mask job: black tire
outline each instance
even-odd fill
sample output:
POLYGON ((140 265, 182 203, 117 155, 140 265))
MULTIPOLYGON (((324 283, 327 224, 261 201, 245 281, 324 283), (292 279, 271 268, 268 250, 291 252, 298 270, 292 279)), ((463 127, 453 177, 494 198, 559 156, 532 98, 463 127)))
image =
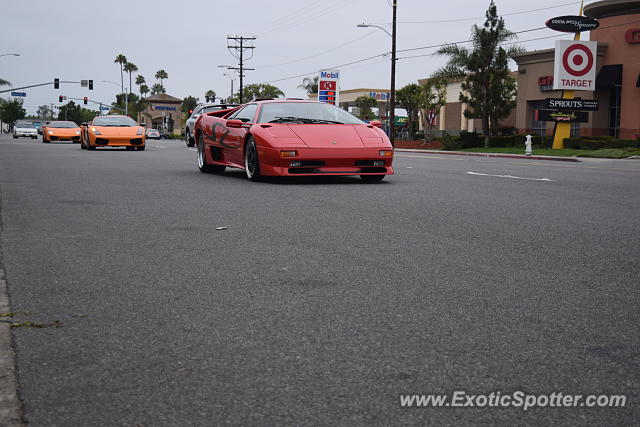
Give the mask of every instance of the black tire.
POLYGON ((191 147, 195 146, 195 141, 191 134, 190 130, 188 128, 186 131, 186 143, 187 147, 191 147))
POLYGON ((86 149, 90 150, 94 150, 97 148, 94 146, 92 146, 88 143, 87 142, 86 149))
POLYGON ((135 148, 139 151, 144 151, 146 147, 147 146, 139 146, 135 148))
POLYGON ((203 173, 223 173, 226 167, 222 165, 214 165, 208 164, 204 151, 205 149, 204 139, 203 135, 200 135, 198 140, 197 149, 197 161, 198 169, 203 173))
POLYGON ((366 182, 378 182, 382 181, 385 177, 387 175, 361 175, 361 179, 366 182))
POLYGON ((13 135, 13 139, 17 139, 19 138, 15 135, 13 135))
POLYGON ((47 140, 43 134, 42 141, 44 143, 49 143, 51 142, 47 140))
POLYGON ((246 175, 249 180, 254 182, 262 180, 263 178, 260 172, 260 167, 257 148, 254 140, 250 135, 247 139, 245 146, 245 169, 246 175))

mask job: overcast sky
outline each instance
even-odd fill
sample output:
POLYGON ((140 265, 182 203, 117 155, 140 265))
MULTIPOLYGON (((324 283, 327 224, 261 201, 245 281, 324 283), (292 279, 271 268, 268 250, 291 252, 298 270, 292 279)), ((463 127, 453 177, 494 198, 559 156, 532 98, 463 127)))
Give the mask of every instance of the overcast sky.
MULTIPOLYGON (((305 92, 297 88, 306 73, 316 73, 319 69, 339 68, 341 72, 341 88, 389 88, 390 58, 381 56, 352 65, 342 65, 390 51, 391 37, 377 28, 356 28, 359 23, 374 23, 391 30, 391 0, 244 0, 235 2, 214 0, 168 1, 4 0, 0 44, 0 53, 20 53, 20 57, 0 56, 0 77, 11 82, 16 87, 52 81, 56 77, 66 80, 93 79, 96 86, 93 92, 72 84, 63 85, 57 92, 51 86, 29 89, 25 102, 28 113, 34 113, 38 105, 58 102, 58 95, 80 98, 84 96, 110 103, 120 90, 116 85, 100 82, 107 79, 120 84, 120 67, 113 61, 120 52, 140 68, 137 74, 143 75, 151 87, 157 70, 165 69, 170 77, 164 82, 168 94, 181 98, 190 94, 203 100, 205 91, 212 89, 220 96, 229 96, 230 80, 219 65, 237 65, 237 61, 227 50, 227 36, 256 36, 254 56, 245 66, 256 70, 246 72, 245 84, 267 82, 277 86, 289 97, 305 97, 305 92)), ((431 56, 407 57, 434 53, 434 48, 400 52, 401 50, 467 40, 473 23, 481 24, 490 0, 398 0, 398 45, 397 88, 427 76, 443 64, 444 58, 431 56)), ((499 14, 504 15, 508 28, 515 32, 543 27, 549 17, 578 13, 580 2, 563 0, 539 0, 531 3, 518 0, 496 0, 499 14)), ((520 34, 518 39, 527 50, 551 48, 557 38, 529 41, 537 38, 566 35, 545 29, 520 34)), ((238 89, 238 77, 234 73, 234 90, 238 89)))

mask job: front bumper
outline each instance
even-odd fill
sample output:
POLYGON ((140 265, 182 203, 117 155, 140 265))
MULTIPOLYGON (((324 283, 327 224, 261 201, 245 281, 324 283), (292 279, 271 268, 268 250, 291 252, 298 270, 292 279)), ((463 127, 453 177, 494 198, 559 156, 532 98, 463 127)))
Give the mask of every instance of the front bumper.
POLYGON ((145 138, 141 136, 133 137, 110 137, 96 136, 93 140, 96 147, 116 146, 120 147, 125 146, 144 146, 145 142, 145 138))
POLYGON ((21 137, 31 137, 33 138, 38 136, 38 133, 36 132, 28 132, 16 131, 15 133, 14 131, 14 136, 21 137))
POLYGON ((276 149, 259 147, 258 152, 260 160, 261 174, 269 176, 306 176, 329 175, 390 175, 394 173, 392 165, 393 156, 383 157, 378 154, 382 150, 391 150, 387 147, 369 148, 322 149, 304 148, 297 147, 276 149), (281 158, 279 153, 284 150, 297 151, 296 157, 281 158), (300 162, 300 166, 291 166, 292 161, 300 162))

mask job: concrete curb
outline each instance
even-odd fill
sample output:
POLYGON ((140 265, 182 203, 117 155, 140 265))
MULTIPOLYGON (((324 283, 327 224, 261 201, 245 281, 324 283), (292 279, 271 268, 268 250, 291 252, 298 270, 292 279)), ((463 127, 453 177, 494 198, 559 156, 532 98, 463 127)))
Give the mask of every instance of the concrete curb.
MULTIPOLYGON (((0 322, 0 426, 7 427, 23 427, 21 403, 18 397, 18 383, 16 373, 16 368, 15 353, 12 344, 12 336, 10 323, 0 322)), ((0 245, 0 313, 6 313, 11 312, 6 278, 6 272, 2 263, 2 249, 0 245)), ((1 245, 2 221, 2 194, 0 190, 0 243, 1 245)))
POLYGON ((532 155, 530 156, 513 154, 497 153, 462 152, 458 151, 432 150, 408 149, 393 149, 397 152, 405 152, 427 154, 453 155, 474 157, 495 158, 525 159, 534 160, 547 160, 556 161, 577 162, 581 161, 576 157, 541 156, 532 155))

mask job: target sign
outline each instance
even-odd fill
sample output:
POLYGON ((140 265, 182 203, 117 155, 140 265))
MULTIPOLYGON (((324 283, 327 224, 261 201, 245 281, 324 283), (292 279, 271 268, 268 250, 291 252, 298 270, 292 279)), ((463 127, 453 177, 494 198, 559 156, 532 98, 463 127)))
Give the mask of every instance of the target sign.
POLYGON ((595 91, 596 66, 597 42, 561 40, 556 42, 554 70, 554 90, 572 90, 595 91))

